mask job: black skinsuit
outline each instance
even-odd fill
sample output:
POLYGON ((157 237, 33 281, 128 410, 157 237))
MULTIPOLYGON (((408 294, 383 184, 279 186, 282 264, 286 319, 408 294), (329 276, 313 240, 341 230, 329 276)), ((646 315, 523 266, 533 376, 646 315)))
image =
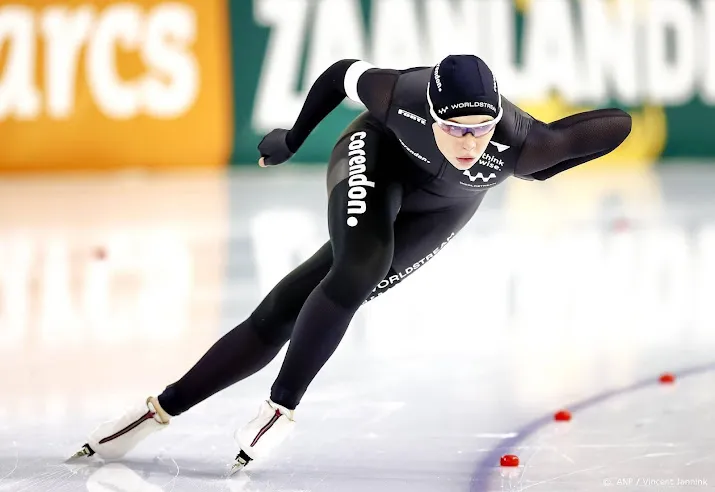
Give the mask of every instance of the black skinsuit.
MULTIPOLYGON (((548 124, 538 121, 502 97, 504 114, 482 158, 466 172, 451 165, 436 147, 426 93, 431 67, 402 70, 369 69, 356 82, 357 95, 367 109, 343 132, 331 155, 327 173, 329 241, 309 259, 284 278, 245 321, 221 338, 186 375, 159 395, 160 404, 171 415, 177 415, 224 388, 260 370, 274 358, 285 343, 291 340, 283 366, 272 388, 271 400, 290 409, 295 408, 314 377, 336 349, 358 307, 400 282, 440 251, 474 215, 488 190, 512 176, 530 180, 544 180, 573 167, 611 152, 625 140, 631 129, 630 115, 616 108, 585 112, 548 124)), ((313 85, 294 127, 285 134, 284 145, 294 153, 318 123, 346 98, 345 79, 347 71, 356 60, 340 60, 323 73, 313 85)))

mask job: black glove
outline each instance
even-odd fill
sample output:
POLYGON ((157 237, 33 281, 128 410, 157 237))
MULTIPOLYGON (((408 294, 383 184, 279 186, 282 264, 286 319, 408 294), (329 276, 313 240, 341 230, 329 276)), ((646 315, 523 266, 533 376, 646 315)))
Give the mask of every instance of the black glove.
POLYGON ((289 148, 286 142, 287 130, 278 128, 273 130, 264 137, 258 146, 259 153, 264 159, 264 164, 267 166, 279 165, 290 159, 295 154, 289 148))

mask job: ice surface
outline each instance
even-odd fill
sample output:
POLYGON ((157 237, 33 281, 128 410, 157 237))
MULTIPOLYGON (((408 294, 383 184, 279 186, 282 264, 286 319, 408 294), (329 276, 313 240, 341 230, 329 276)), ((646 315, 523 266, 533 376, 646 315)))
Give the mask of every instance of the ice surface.
POLYGON ((490 196, 474 222, 418 274, 360 311, 339 350, 313 384, 296 414, 298 425, 292 439, 273 456, 228 479, 226 474, 237 451, 232 432, 254 415, 279 368, 280 357, 259 374, 210 399, 173 421, 168 430, 150 438, 123 460, 108 464, 95 459, 64 463, 96 425, 179 377, 221 334, 242 320, 272 284, 325 239, 323 184, 321 173, 282 174, 270 179, 242 173, 227 181, 215 176, 114 182, 78 181, 0 185, 0 207, 16 211, 0 220, 0 491, 331 491, 411 492, 492 491, 701 490, 715 487, 715 283, 713 176, 700 170, 687 175, 667 173, 634 180, 649 191, 630 203, 626 191, 595 192, 580 206, 556 184, 520 183, 490 196), (502 454, 518 454, 522 464, 514 470, 499 467, 502 454), (61 194, 62 224, 43 212, 61 194), (564 407, 574 414, 571 422, 553 422, 553 414, 564 407), (677 375, 675 385, 661 385, 657 377, 667 370, 677 375))

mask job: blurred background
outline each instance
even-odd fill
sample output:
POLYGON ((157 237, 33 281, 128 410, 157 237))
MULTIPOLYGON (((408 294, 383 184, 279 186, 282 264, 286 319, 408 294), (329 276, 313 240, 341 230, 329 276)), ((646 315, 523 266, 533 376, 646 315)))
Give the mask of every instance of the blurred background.
MULTIPOLYGON (((219 336, 245 318, 270 287, 327 240, 325 164, 337 135, 363 109, 347 100, 321 123, 289 164, 260 170, 256 145, 274 127, 290 128, 314 79, 341 58, 360 58, 380 67, 431 66, 448 53, 475 53, 492 66, 505 96, 536 117, 548 122, 593 107, 620 107, 633 115, 633 133, 616 152, 542 183, 511 180, 490 191, 479 213, 445 250, 408 281, 364 307, 354 321, 345 344, 378 358, 427 357, 440 353, 478 358, 495 351, 510 359, 511 397, 529 405, 555 395, 586 396, 593 381, 607 388, 671 364, 706 360, 715 343, 715 133, 715 0, 0 0, 0 414, 18 419, 63 418, 76 409, 97 416, 140 391, 155 391, 179 376, 219 336)), ((335 360, 349 357, 343 348, 335 360)))

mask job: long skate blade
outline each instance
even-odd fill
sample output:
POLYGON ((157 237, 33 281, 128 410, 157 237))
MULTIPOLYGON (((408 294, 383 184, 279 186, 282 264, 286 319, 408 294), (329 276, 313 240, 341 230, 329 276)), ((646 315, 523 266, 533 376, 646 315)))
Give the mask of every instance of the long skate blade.
POLYGON ((244 462, 245 461, 236 460, 236 461, 228 472, 228 476, 231 477, 245 468, 248 463, 244 462))
POLYGON ((236 462, 236 464, 235 462, 229 471, 228 474, 229 478, 230 477, 235 475, 243 469, 245 468, 245 464, 244 463, 236 462))
POLYGON ((241 470, 245 468, 248 463, 250 463, 251 459, 245 452, 241 450, 241 452, 237 455, 234 463, 227 476, 233 476, 241 470))
POLYGON ((86 444, 83 447, 69 458, 65 461, 70 461, 75 460, 80 458, 92 456, 94 454, 90 447, 86 444))

